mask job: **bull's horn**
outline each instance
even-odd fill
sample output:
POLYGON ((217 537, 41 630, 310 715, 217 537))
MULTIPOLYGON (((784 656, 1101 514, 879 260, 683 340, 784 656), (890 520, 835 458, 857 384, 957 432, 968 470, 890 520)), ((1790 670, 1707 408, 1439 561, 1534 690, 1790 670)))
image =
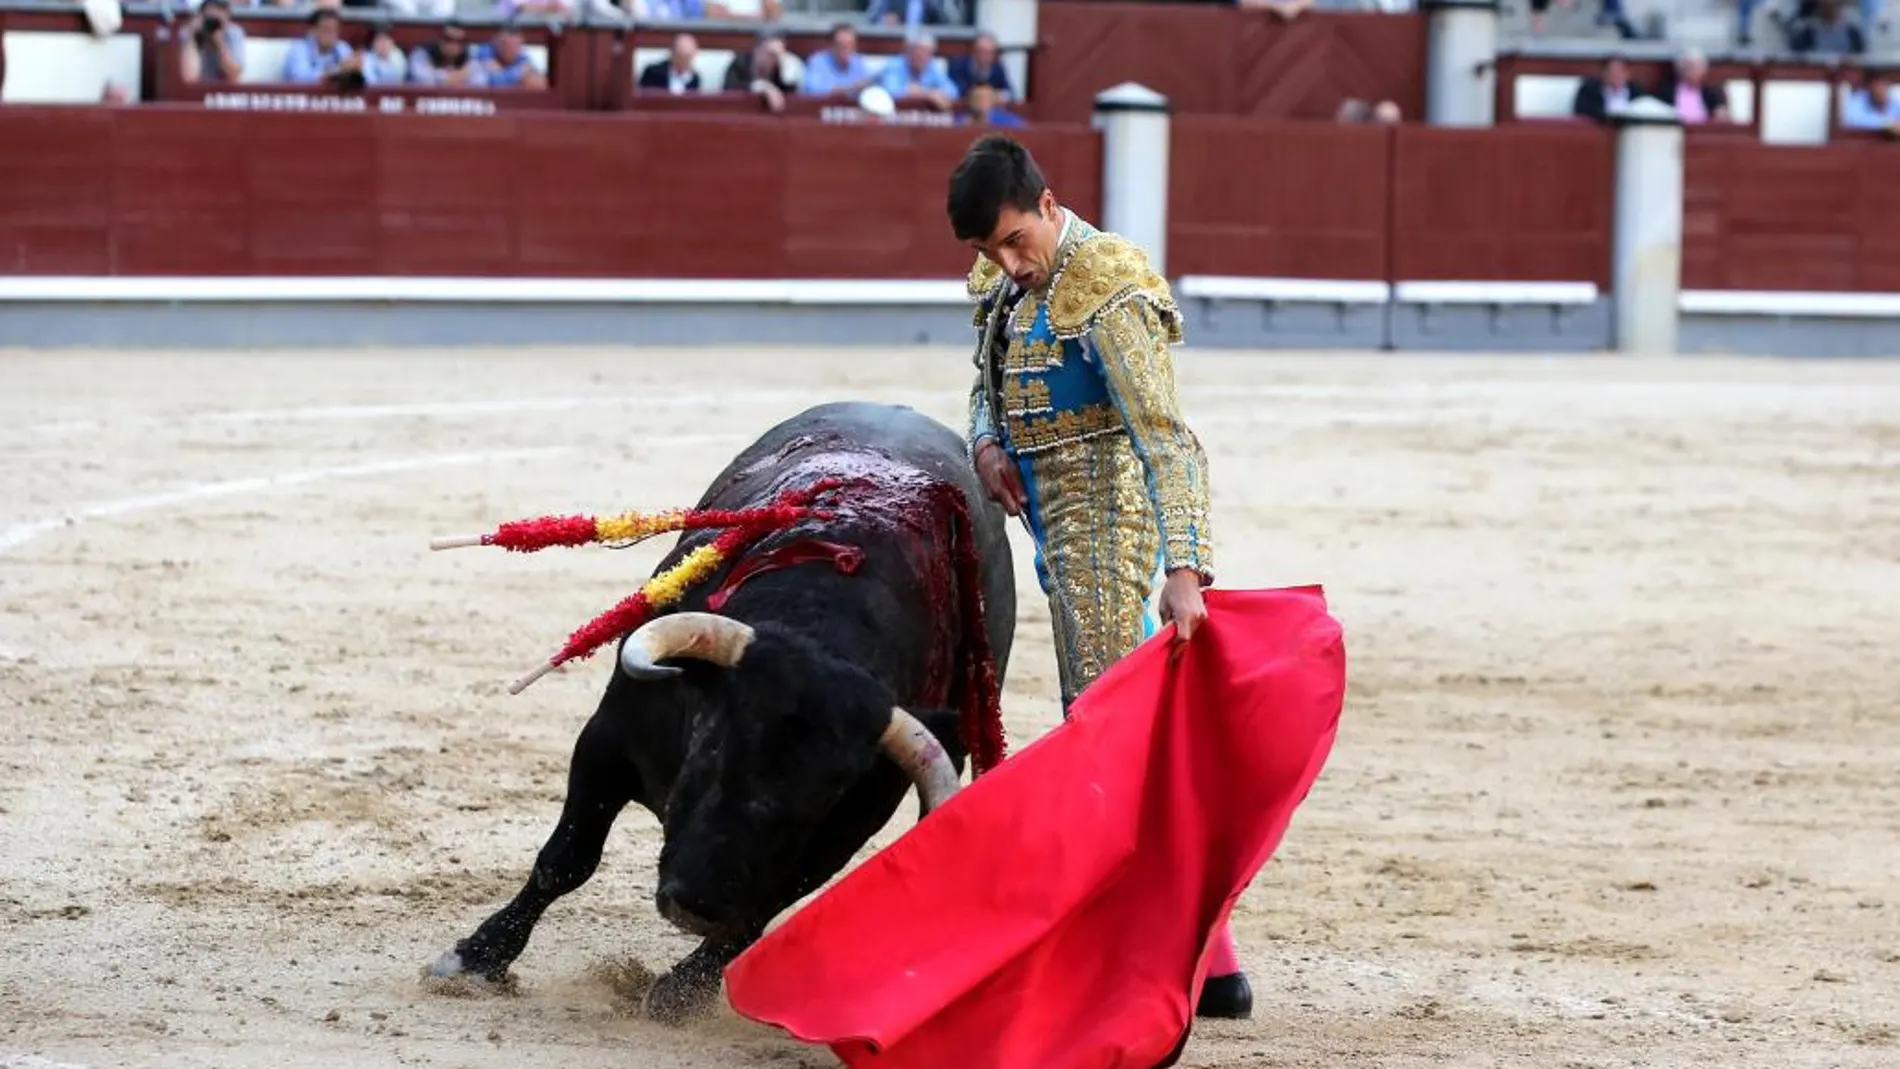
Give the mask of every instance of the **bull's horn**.
POLYGON ((754 636, 753 628, 741 622, 718 614, 699 612, 677 612, 650 620, 628 636, 620 651, 620 664, 627 674, 636 679, 656 679, 680 674, 681 668, 656 663, 667 658, 690 657, 729 667, 736 665, 754 636))
POLYGON ((949 799, 959 789, 958 774, 943 746, 917 718, 900 707, 893 707, 890 721, 881 738, 883 748, 917 786, 924 816, 949 799))

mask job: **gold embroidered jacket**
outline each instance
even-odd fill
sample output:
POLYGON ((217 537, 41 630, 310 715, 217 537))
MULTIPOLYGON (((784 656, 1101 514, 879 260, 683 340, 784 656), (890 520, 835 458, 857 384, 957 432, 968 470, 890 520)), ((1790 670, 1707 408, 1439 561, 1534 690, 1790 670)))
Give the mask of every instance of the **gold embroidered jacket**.
POLYGON ((1211 582, 1212 561, 1206 457, 1199 441, 1186 425, 1179 408, 1170 346, 1182 340, 1181 316, 1166 279, 1153 269, 1140 248, 1121 236, 1098 230, 1071 214, 1061 240, 1051 281, 1043 292, 1023 294, 1010 313, 1005 297, 1010 282, 997 265, 980 255, 968 276, 968 291, 978 304, 972 322, 986 336, 993 314, 1011 315, 998 329, 995 349, 978 346, 978 377, 970 399, 972 448, 983 437, 996 438, 1029 476, 1031 460, 1105 435, 1123 439, 1139 464, 1131 466, 1152 513, 1163 569, 1193 568, 1211 582))

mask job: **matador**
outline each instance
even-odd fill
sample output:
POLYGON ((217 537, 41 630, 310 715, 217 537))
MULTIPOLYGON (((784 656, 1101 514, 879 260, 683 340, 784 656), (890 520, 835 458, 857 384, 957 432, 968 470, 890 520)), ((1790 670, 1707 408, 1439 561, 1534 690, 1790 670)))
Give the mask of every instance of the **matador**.
MULTIPOLYGON (((1095 227, 1056 201, 1027 150, 1003 134, 978 139, 950 179, 949 212, 955 234, 980 252, 967 278, 978 336, 968 432, 973 462, 988 491, 1026 521, 1035 545, 1035 572, 1050 603, 1064 714, 1087 686, 1171 619, 1183 639, 1206 614, 1200 591, 1213 580, 1207 459, 1204 448, 1184 420, 1177 397, 1171 346, 1183 339, 1182 317, 1167 281, 1133 241, 1095 227)), ((1224 926, 1197 1011, 1200 1016, 1248 1017, 1252 995, 1224 926)))

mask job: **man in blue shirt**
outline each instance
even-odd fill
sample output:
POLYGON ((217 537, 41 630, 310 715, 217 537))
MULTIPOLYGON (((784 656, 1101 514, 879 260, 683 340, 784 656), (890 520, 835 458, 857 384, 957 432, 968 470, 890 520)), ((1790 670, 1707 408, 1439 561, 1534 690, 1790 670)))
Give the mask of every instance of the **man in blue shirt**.
POLYGON ((1849 93, 1842 105, 1841 125, 1845 128, 1859 130, 1884 130, 1891 134, 1900 133, 1900 94, 1893 93, 1888 74, 1880 71, 1868 71, 1865 76, 1865 85, 1849 93))
POLYGON ((286 52, 283 75, 284 81, 295 84, 312 85, 329 80, 332 75, 357 70, 359 65, 353 60, 354 49, 340 38, 341 19, 333 9, 318 9, 310 15, 311 32, 293 42, 286 52))
POLYGON ((926 100, 939 110, 949 110, 960 96, 957 88, 941 65, 936 62, 936 43, 934 37, 926 33, 919 33, 911 38, 903 55, 886 63, 879 80, 894 100, 926 100))
POLYGON ((832 29, 829 48, 814 53, 806 60, 803 93, 815 96, 854 95, 877 80, 876 73, 866 58, 857 51, 857 37, 854 27, 840 22, 832 29))

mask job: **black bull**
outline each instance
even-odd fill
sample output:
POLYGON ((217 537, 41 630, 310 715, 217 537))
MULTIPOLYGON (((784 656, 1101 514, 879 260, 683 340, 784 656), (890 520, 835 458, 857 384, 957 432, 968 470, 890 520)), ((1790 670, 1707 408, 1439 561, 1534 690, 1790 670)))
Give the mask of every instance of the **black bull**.
MULTIPOLYGON (((1000 691, 1015 625, 1014 575, 1004 513, 978 487, 961 438, 946 426, 906 407, 847 402, 812 408, 772 428, 731 462, 700 499, 700 509, 767 507, 780 493, 829 477, 865 480, 873 488, 840 490, 833 516, 763 537, 742 555, 743 582, 729 587, 733 561, 625 641, 597 709, 576 738, 560 819, 517 895, 432 965, 433 975, 503 980, 547 907, 591 878, 614 820, 630 801, 649 809, 663 825, 655 905, 662 916, 703 941, 648 990, 645 1011, 675 1021, 710 1005, 726 965, 760 936, 771 919, 838 873, 917 786, 924 812, 953 790, 968 755, 957 711, 986 702, 980 660, 988 649, 1000 691), (981 607, 958 595, 957 558, 980 572, 981 607)), ((718 531, 686 531, 656 573, 718 535, 718 531)))

